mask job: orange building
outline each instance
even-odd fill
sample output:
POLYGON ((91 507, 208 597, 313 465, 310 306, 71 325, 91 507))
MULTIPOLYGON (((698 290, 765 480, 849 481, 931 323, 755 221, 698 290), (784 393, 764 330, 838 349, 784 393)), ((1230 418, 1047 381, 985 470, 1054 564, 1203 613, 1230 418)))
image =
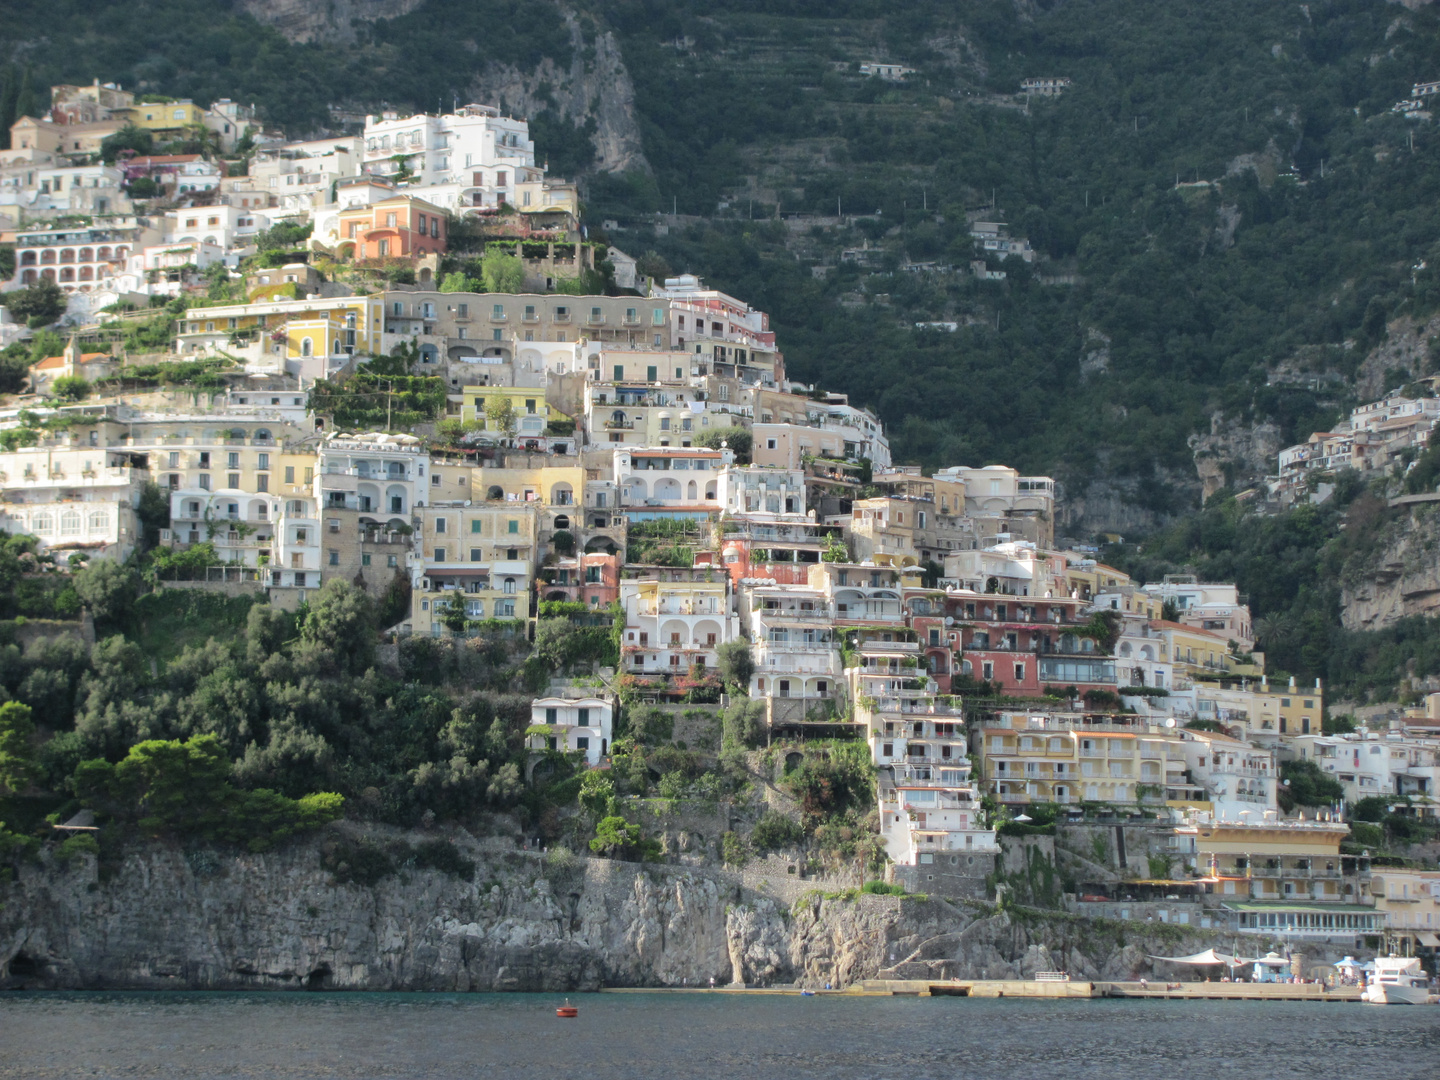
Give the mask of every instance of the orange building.
POLYGON ((445 252, 447 239, 445 214, 441 208, 410 195, 398 195, 369 205, 348 208, 339 213, 340 253, 356 259, 411 258, 445 252))

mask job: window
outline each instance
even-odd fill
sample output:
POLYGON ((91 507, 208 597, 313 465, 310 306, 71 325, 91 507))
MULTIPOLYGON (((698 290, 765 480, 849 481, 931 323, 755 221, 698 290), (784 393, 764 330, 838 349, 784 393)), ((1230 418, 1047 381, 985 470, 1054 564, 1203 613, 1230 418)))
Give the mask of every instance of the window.
POLYGON ((340 563, 340 556, 338 551, 332 549, 328 551, 328 565, 333 566, 338 566, 340 563))
POLYGON ((240 486, 240 473, 227 473, 227 486, 231 489, 238 489, 240 486))
POLYGON ((510 519, 507 523, 507 533, 512 534, 519 534, 519 521, 515 519, 510 519))
POLYGON ((483 562, 483 552, 481 548, 470 548, 470 562, 483 562))
POLYGON ((230 452, 227 456, 227 467, 232 470, 240 468, 240 455, 236 452, 230 452))
POLYGON ((446 561, 446 549, 443 547, 436 547, 433 552, 433 558, 435 562, 442 563, 446 561))
POLYGON ((475 519, 470 522, 471 527, 470 532, 477 535, 482 533, 482 519, 475 519))
POLYGON ((269 475, 263 473, 256 476, 256 492, 268 492, 269 475))
POLYGON ((207 491, 211 490, 211 477, 207 474, 200 474, 198 478, 198 485, 201 490, 207 491))
POLYGON ((368 553, 363 553, 361 556, 361 563, 362 567, 367 567, 371 565, 372 556, 368 553))
POLYGON ((394 568, 398 566, 398 557, 392 554, 387 556, 387 567, 394 568))

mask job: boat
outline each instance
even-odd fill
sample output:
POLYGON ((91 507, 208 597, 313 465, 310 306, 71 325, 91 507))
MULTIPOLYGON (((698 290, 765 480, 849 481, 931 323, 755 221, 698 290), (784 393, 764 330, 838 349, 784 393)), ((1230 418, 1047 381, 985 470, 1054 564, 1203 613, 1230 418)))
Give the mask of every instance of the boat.
POLYGON ((801 992, 801 996, 815 996, 815 991, 808 989, 803 989, 801 992))
POLYGON ((556 1009, 556 1014, 558 1018, 578 1018, 578 1008, 570 1004, 568 997, 564 1004, 556 1009))
POLYGON ((1366 986, 1361 995, 1363 1001, 1373 1004, 1427 1004, 1429 991, 1428 981, 1420 966, 1418 958, 1376 957, 1366 986))

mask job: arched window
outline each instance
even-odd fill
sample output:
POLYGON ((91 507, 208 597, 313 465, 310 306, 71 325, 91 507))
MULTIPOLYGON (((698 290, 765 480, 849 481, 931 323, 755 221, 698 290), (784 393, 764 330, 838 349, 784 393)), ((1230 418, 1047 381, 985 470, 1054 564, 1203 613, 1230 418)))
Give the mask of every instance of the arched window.
POLYGON ((90 512, 89 516, 88 527, 91 532, 102 531, 107 531, 109 524, 109 514, 103 510, 95 510, 90 512))
POLYGON ((74 535, 80 533, 82 521, 81 516, 78 510, 71 509, 63 512, 60 521, 60 531, 62 535, 74 535))
POLYGON ((306 337, 301 340, 301 355, 306 357, 313 356, 313 342, 311 338, 306 337))
POLYGON ((49 513, 43 513, 36 516, 32 521, 32 528, 37 535, 43 536, 52 534, 54 529, 53 518, 49 513))
POLYGON ((503 582, 503 592, 506 594, 516 594, 516 583, 515 579, 506 577, 503 582))

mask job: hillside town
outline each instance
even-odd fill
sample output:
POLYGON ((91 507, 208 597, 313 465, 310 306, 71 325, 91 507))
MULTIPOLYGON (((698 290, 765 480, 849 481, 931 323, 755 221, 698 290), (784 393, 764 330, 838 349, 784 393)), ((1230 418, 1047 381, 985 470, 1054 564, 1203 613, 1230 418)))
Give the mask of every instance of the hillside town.
MULTIPOLYGON (((257 595, 293 611, 334 578, 357 586, 392 616, 386 637, 461 641, 499 628, 532 641, 542 619, 613 630, 620 662, 535 697, 530 742, 608 769, 618 711, 634 702, 718 704, 735 675, 763 709, 764 744, 847 739, 868 745, 890 880, 912 892, 993 901, 1011 887, 994 873, 1001 837, 1100 837, 1065 903, 1077 914, 1150 920, 1353 950, 1379 943, 1433 959, 1440 936, 1440 872, 1379 863, 1352 839, 1348 810, 1365 799, 1423 820, 1440 815, 1440 694, 1382 730, 1334 728, 1320 682, 1271 675, 1238 587, 1181 575, 1144 583, 1055 538, 1057 483, 998 463, 954 462, 931 472, 893 461, 883 423, 864 403, 791 379, 767 313, 689 273, 659 274, 584 226, 576 184, 550 175, 524 121, 483 103, 440 114, 370 114, 358 134, 288 142, 239 102, 152 101, 101 82, 52 88, 48 115, 18 119, 0 159, 0 214, 16 263, 2 299, 57 289, 64 313, 39 325, 0 320, 0 344, 22 349, 49 340, 54 354, 29 357, 25 387, 0 403, 0 531, 33 538, 37 573, 63 574, 95 561, 152 558, 162 587, 257 595), (1296 761, 1339 783, 1344 797, 1319 806, 1296 799, 1281 771, 1296 761), (194 141, 196 152, 103 154, 106 141, 139 130, 159 149, 194 141)), ((1383 468, 1428 441, 1440 400, 1397 393, 1281 454, 1276 499, 1293 499, 1314 469, 1383 468)), ((1034 257, 1002 224, 978 222, 973 231, 981 274, 985 251, 1034 257)), ((1026 93, 1059 95, 1068 79, 1027 82, 1026 93)))

